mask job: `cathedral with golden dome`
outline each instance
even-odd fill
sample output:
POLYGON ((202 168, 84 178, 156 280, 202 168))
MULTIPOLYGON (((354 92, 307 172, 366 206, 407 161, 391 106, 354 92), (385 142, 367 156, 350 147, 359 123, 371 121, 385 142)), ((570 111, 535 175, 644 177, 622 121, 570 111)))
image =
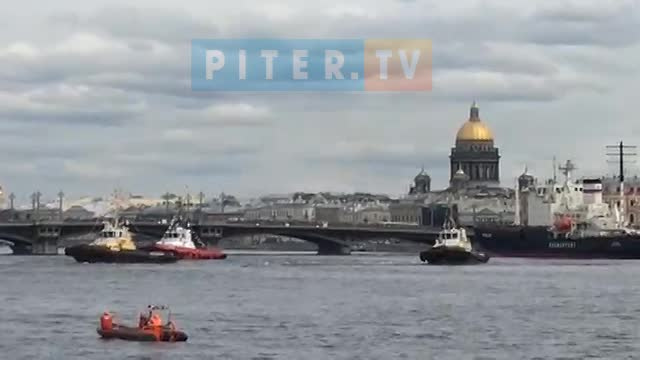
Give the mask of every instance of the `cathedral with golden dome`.
POLYGON ((474 101, 470 109, 469 119, 461 127, 456 136, 455 147, 451 148, 450 163, 450 183, 453 184, 457 182, 466 183, 466 187, 477 187, 482 186, 495 187, 499 186, 499 161, 500 157, 498 148, 494 146, 494 137, 486 122, 482 121, 479 116, 479 108, 474 101))
POLYGON ((437 215, 446 215, 449 203, 455 208, 459 223, 466 225, 474 225, 478 223, 496 223, 511 224, 515 219, 514 203, 515 189, 500 187, 500 153, 494 142, 494 135, 487 123, 481 120, 478 105, 473 102, 469 112, 469 118, 461 125, 456 134, 455 144, 450 153, 450 179, 449 186, 443 189, 431 190, 431 176, 422 169, 409 187, 408 194, 389 206, 392 222, 408 222, 417 220, 417 224, 441 227, 444 219, 437 215))

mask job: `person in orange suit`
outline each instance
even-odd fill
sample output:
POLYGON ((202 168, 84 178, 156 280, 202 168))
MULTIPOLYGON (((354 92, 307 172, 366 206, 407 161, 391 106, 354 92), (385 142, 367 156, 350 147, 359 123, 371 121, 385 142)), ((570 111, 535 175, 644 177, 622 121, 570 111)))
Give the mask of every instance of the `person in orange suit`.
POLYGON ((154 313, 155 314, 152 314, 149 320, 148 325, 152 327, 158 327, 162 326, 162 322, 160 317, 158 314, 154 313))
POLYGON ((147 306, 147 311, 145 312, 141 312, 139 316, 138 326, 139 328, 143 328, 150 324, 149 323, 149 322, 153 312, 153 308, 151 304, 147 306))
POLYGON ((113 326, 113 321, 112 317, 108 312, 104 312, 100 319, 101 329, 105 331, 107 331, 112 330, 113 326))
POLYGON ((157 313, 153 313, 150 319, 149 318, 148 326, 153 332, 157 340, 160 341, 161 339, 162 326, 162 322, 160 317, 157 313))

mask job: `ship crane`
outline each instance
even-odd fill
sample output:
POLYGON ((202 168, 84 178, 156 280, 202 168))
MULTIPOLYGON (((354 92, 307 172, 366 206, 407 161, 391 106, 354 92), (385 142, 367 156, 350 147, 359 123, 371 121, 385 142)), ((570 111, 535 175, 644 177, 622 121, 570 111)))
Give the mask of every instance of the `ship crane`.
POLYGON ((619 200, 616 206, 615 211, 619 228, 623 228, 626 227, 626 205, 624 191, 625 184, 624 180, 624 156, 636 156, 636 153, 626 151, 629 150, 636 149, 636 146, 628 145, 624 145, 622 141, 615 145, 610 145, 606 146, 608 151, 617 150, 616 152, 607 153, 608 156, 614 156, 618 157, 617 161, 619 166, 619 180, 620 184, 619 189, 619 200))

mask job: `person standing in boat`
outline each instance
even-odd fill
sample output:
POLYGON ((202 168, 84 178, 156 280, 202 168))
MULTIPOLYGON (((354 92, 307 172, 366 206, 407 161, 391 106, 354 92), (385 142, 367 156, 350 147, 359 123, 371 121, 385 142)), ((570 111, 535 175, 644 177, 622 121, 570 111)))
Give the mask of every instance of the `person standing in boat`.
POLYGON ((147 324, 150 327, 156 328, 162 326, 162 321, 159 315, 157 314, 153 314, 149 320, 147 324))
POLYGON ((148 305, 147 307, 147 311, 145 312, 141 312, 139 318, 139 322, 138 327, 141 328, 145 327, 148 325, 153 313, 153 309, 152 305, 148 305))
POLYGON ((100 320, 100 326, 103 331, 109 331, 113 329, 113 320, 112 315, 108 312, 104 312, 101 317, 100 320))

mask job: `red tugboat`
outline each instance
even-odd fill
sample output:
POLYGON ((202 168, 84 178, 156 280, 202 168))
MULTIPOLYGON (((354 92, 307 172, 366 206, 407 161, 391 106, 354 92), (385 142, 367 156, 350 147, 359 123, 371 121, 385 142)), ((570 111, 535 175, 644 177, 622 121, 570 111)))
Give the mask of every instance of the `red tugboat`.
POLYGON ((178 259, 204 260, 215 259, 226 259, 226 254, 222 249, 205 246, 197 237, 198 243, 193 240, 194 232, 189 229, 182 226, 180 222, 175 221, 169 227, 161 239, 154 244, 153 249, 159 251, 173 253, 178 259))

